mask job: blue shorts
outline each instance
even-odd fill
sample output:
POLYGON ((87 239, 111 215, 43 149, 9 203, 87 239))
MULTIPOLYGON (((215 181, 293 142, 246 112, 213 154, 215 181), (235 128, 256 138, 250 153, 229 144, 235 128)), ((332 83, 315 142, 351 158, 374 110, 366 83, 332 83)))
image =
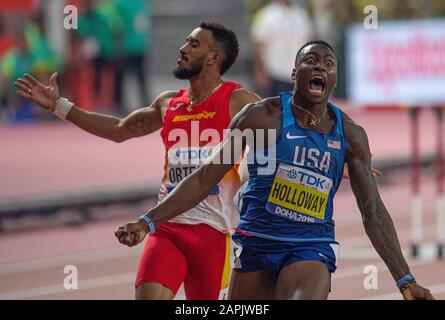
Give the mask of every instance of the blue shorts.
POLYGON ((290 250, 273 252, 263 252, 256 249, 235 243, 234 251, 235 261, 234 269, 238 272, 251 272, 263 270, 268 272, 273 280, 276 281, 281 270, 283 268, 295 262, 304 261, 319 261, 323 262, 331 273, 335 272, 336 268, 337 254, 339 245, 331 243, 304 243, 294 244, 290 250))

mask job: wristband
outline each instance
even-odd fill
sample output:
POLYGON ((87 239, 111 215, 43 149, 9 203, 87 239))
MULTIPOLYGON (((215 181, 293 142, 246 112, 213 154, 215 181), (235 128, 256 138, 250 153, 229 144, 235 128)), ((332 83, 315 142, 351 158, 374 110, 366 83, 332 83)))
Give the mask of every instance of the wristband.
POLYGON ((144 214, 139 219, 144 221, 148 225, 149 229, 149 233, 154 233, 156 228, 154 224, 154 223, 151 218, 144 214))
POLYGON ((415 280, 414 276, 411 274, 407 274, 399 280, 397 282, 397 286, 399 289, 400 290, 409 283, 414 282, 415 280))
POLYGON ((68 114, 71 110, 74 105, 74 103, 70 102, 68 99, 61 97, 59 98, 58 98, 54 106, 50 111, 59 118, 65 121, 68 114))

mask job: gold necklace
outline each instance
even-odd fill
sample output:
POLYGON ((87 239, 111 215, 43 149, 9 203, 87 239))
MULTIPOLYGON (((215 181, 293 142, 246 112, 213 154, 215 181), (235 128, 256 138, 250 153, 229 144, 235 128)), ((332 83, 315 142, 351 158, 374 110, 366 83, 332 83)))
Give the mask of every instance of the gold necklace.
POLYGON ((292 101, 292 105, 302 110, 311 116, 313 119, 309 124, 309 126, 315 126, 319 124, 321 120, 324 116, 326 114, 327 108, 327 104, 321 116, 317 118, 314 114, 307 110, 297 105, 293 102, 292 101))
POLYGON ((191 95, 189 90, 189 95, 190 101, 189 105, 186 109, 188 110, 186 111, 192 111, 193 106, 202 101, 206 99, 211 95, 217 90, 218 90, 220 86, 225 82, 221 81, 205 96, 200 98, 195 98, 191 95))

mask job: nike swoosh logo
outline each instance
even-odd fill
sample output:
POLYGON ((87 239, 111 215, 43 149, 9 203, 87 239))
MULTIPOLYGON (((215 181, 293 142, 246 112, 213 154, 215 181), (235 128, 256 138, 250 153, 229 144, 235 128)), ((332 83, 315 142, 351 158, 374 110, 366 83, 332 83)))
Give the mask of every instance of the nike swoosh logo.
POLYGON ((286 136, 287 139, 299 139, 306 138, 309 136, 294 136, 290 135, 289 131, 286 136))

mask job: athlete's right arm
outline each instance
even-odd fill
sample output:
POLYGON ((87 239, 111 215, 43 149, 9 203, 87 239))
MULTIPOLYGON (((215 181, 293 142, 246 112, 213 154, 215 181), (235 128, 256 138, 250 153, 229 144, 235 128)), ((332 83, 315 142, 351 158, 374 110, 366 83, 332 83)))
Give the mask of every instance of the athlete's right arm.
MULTIPOLYGON (((209 193, 214 185, 216 185, 233 166, 240 157, 246 145, 254 142, 246 138, 248 130, 263 129, 267 129, 267 120, 270 120, 261 105, 262 101, 257 103, 248 105, 234 117, 229 127, 230 130, 226 135, 224 139, 217 147, 210 160, 180 182, 165 199, 153 208, 148 211, 147 215, 153 222, 156 227, 164 223, 199 204, 209 193)), ((115 234, 121 243, 131 247, 140 243, 145 237, 148 232, 148 225, 143 221, 140 220, 135 222, 124 225, 116 229, 115 234)))
MULTIPOLYGON (((157 97, 150 106, 138 109, 122 119, 112 116, 86 111, 80 108, 73 106, 67 115, 66 120, 86 131, 97 136, 108 139, 115 142, 122 142, 132 138, 149 134, 161 128, 163 120, 162 111, 162 106, 165 106, 170 98, 174 97, 176 93, 173 91, 166 91, 157 97)), ((51 110, 59 97, 59 89, 56 80, 57 74, 55 73, 51 76, 49 85, 45 85, 31 75, 25 74, 24 78, 18 78, 14 85, 19 89, 18 95, 35 103, 44 109, 51 110)))

